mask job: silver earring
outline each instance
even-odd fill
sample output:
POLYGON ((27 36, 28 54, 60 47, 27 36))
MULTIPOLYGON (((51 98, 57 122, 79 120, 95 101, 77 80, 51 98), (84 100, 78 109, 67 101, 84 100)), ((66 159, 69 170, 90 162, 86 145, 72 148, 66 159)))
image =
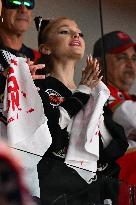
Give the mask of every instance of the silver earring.
POLYGON ((3 18, 4 17, 0 16, 0 22, 4 23, 3 22, 3 18))

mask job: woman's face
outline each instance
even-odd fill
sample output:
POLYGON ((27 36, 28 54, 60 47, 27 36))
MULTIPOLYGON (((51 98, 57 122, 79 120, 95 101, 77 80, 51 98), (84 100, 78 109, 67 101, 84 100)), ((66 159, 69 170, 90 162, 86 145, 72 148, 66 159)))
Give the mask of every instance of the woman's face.
POLYGON ((61 20, 52 26, 48 36, 48 43, 47 41, 50 50, 53 57, 61 59, 60 58, 66 59, 64 58, 71 58, 76 60, 80 60, 83 57, 85 48, 85 43, 83 37, 83 35, 77 25, 73 20, 68 19, 65 19, 61 20))

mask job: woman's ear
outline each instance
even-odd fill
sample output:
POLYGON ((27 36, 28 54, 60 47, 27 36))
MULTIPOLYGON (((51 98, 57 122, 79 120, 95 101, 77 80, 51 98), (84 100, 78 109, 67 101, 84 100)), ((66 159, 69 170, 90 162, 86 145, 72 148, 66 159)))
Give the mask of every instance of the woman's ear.
POLYGON ((40 53, 48 55, 52 54, 51 53, 51 51, 47 45, 43 44, 42 43, 39 47, 39 49, 40 53))

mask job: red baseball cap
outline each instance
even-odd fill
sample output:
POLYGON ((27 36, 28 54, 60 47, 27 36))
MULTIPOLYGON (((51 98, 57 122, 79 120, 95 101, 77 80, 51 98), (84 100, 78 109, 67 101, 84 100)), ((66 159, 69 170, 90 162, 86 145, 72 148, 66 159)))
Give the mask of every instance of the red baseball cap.
POLYGON ((129 35, 121 31, 115 31, 108 33, 103 36, 103 43, 102 42, 102 38, 99 39, 95 42, 93 52, 93 57, 102 57, 102 54, 103 44, 104 42, 104 49, 105 53, 114 53, 112 54, 120 53, 125 50, 129 48, 130 47, 134 47, 136 50, 136 43, 131 39, 129 35))

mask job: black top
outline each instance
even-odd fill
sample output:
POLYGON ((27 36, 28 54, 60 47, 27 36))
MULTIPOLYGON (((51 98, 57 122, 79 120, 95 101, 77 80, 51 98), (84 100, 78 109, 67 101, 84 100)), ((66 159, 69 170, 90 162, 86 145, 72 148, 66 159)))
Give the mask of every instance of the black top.
POLYGON ((85 94, 86 93, 77 92, 73 94, 72 93, 65 85, 58 80, 52 77, 48 77, 44 80, 36 81, 36 86, 38 86, 40 90, 39 91, 40 96, 41 96, 44 108, 45 115, 47 116, 49 129, 51 133, 52 139, 52 144, 50 148, 49 147, 49 151, 54 152, 61 155, 65 154, 68 145, 69 137, 69 133, 68 133, 66 128, 62 130, 59 124, 60 113, 59 106, 63 107, 67 112, 70 117, 71 117, 77 113, 89 99, 89 95, 85 94))
MULTIPOLYGON (((52 139, 52 144, 48 150, 45 154, 45 156, 50 153, 54 152, 61 157, 65 155, 67 150, 69 139, 69 133, 67 132, 67 128, 61 129, 59 125, 60 113, 59 106, 65 109, 70 117, 73 117, 86 104, 89 98, 89 95, 79 92, 72 93, 65 85, 58 80, 52 77, 48 77, 44 80, 40 81, 36 81, 36 85, 39 89, 39 93, 42 99, 45 115, 47 116, 49 129, 51 133, 52 139)), ((99 165, 108 163, 109 167, 103 171, 109 174, 110 173, 115 173, 112 175, 118 175, 119 171, 119 167, 116 163, 116 159, 123 155, 127 149, 128 145, 127 140, 125 136, 123 128, 112 120, 112 113, 104 106, 104 119, 105 125, 110 133, 112 137, 112 139, 108 146, 104 149, 101 139, 100 142, 100 158, 98 162, 99 165)), ((44 160, 44 156, 43 158, 42 160, 44 160)))

